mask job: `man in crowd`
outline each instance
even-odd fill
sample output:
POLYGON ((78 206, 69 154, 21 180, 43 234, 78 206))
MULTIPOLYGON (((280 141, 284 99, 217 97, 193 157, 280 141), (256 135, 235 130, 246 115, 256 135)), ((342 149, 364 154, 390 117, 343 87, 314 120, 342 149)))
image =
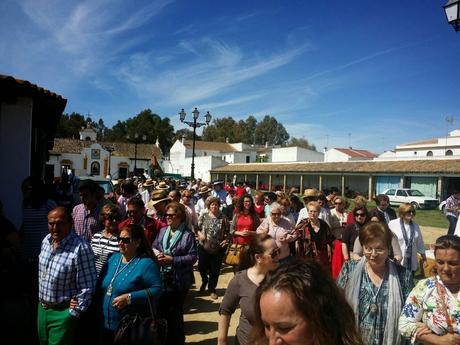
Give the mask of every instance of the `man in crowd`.
POLYGON ((206 199, 210 196, 211 190, 206 184, 199 189, 199 194, 200 198, 198 200, 195 205, 195 211, 198 217, 200 216, 202 212, 205 212, 206 208, 207 210, 205 203, 206 199))
POLYGON ((168 197, 169 197, 171 201, 174 201, 179 203, 181 199, 181 195, 179 191, 177 189, 173 189, 168 193, 168 197))
POLYGON ((98 194, 100 189, 99 185, 94 181, 89 179, 81 181, 79 188, 79 192, 81 203, 77 205, 73 208, 72 216, 76 233, 81 237, 89 241, 90 241, 94 233, 101 231, 103 227, 99 219, 99 214, 103 206, 103 200, 99 200, 98 194))
POLYGON ((211 192, 211 196, 219 198, 221 202, 221 205, 226 205, 226 201, 227 193, 223 187, 223 181, 217 180, 213 182, 213 191, 211 192))
POLYGON ((150 201, 150 197, 155 184, 153 180, 151 179, 147 179, 142 185, 143 189, 140 193, 141 198, 145 205, 150 201))
POLYGON ((151 199, 147 205, 147 216, 154 220, 157 234, 161 228, 167 226, 166 217, 166 211, 165 209, 167 204, 171 201, 166 190, 154 190, 152 193, 151 199))
POLYGON ((143 201, 138 197, 129 200, 127 206, 127 212, 128 218, 119 224, 119 228, 120 230, 124 227, 131 224, 138 224, 144 228, 144 232, 148 240, 150 245, 154 242, 153 241, 158 233, 159 229, 157 229, 154 222, 151 218, 147 217, 143 201))
POLYGON ((454 234, 458 218, 460 202, 460 193, 456 190, 454 190, 449 198, 446 200, 445 211, 447 219, 449 222, 448 235, 453 235, 454 234))
POLYGON ((387 195, 383 194, 378 194, 380 195, 377 195, 375 199, 374 199, 376 203, 376 207, 370 210, 369 213, 369 217, 370 219, 374 217, 378 218, 378 220, 382 223, 387 224, 391 220, 396 219, 396 212, 390 207, 389 206, 389 198, 387 195))
POLYGON ((97 277, 93 252, 89 244, 75 233, 72 228, 72 216, 62 207, 58 207, 48 213, 48 226, 50 234, 46 236, 42 243, 42 247, 39 257, 39 295, 38 318, 38 334, 41 345, 52 344, 73 344, 75 338, 74 333, 80 313, 86 311, 90 305, 95 288, 97 277))

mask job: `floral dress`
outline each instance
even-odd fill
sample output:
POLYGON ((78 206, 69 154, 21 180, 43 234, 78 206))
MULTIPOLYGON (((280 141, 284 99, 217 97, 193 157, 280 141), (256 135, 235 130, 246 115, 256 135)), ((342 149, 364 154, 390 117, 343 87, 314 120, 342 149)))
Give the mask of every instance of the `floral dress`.
POLYGON ((421 280, 411 292, 408 297, 402 311, 399 322, 399 328, 401 335, 414 341, 416 334, 417 322, 422 322, 430 328, 437 335, 444 335, 449 332, 460 333, 460 293, 456 299, 438 276, 421 280))

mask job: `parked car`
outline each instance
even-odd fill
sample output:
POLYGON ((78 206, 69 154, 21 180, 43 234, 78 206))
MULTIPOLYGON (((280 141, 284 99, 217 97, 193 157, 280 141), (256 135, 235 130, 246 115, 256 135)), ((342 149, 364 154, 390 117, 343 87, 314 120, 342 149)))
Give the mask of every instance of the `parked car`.
POLYGON ((426 196, 417 189, 400 188, 398 189, 387 189, 382 193, 389 197, 390 203, 392 205, 399 205, 405 203, 409 203, 413 205, 415 209, 421 208, 426 209, 431 209, 435 208, 439 203, 437 199, 426 196))
POLYGON ((82 181, 88 179, 95 181, 98 185, 104 189, 104 194, 106 198, 112 193, 114 192, 114 187, 111 180, 109 179, 99 178, 92 176, 79 176, 75 179, 77 179, 76 184, 74 191, 74 203, 77 204, 81 202, 80 199, 78 191, 78 187, 81 182, 82 181))

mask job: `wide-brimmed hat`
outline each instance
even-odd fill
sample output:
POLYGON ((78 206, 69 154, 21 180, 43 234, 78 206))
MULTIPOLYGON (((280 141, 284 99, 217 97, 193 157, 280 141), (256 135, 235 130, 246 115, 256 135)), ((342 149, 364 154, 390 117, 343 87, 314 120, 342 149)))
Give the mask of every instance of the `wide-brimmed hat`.
POLYGON ((150 178, 148 179, 143 183, 143 187, 149 187, 154 186, 155 182, 151 179, 150 178))
POLYGON ((319 191, 317 189, 313 188, 309 189, 305 189, 302 197, 305 198, 314 198, 318 197, 319 193, 319 191))
POLYGON ((205 185, 205 186, 200 187, 199 192, 199 194, 205 194, 211 192, 211 190, 212 189, 208 188, 209 187, 205 185))
POLYGON ((221 180, 217 180, 213 181, 213 183, 214 186, 217 185, 225 183, 221 180))
POLYGON ((167 185, 165 181, 160 181, 156 188, 156 189, 161 190, 169 190, 169 186, 167 185))
POLYGON ((147 208, 152 209, 153 209, 155 205, 163 201, 170 201, 170 199, 168 196, 168 191, 164 189, 156 189, 158 190, 154 190, 151 194, 151 199, 147 204, 147 208))

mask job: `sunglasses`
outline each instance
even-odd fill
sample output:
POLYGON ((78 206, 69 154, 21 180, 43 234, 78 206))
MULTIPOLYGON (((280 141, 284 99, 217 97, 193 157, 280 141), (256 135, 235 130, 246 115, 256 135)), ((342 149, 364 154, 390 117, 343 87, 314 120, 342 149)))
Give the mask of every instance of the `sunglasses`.
POLYGON ((174 213, 170 213, 168 214, 167 212, 165 216, 168 218, 173 218, 177 215, 174 213))
POLYGON ((357 213, 356 212, 355 217, 365 217, 366 216, 365 213, 357 213))
POLYGON ((272 259, 277 258, 275 257, 279 256, 280 252, 280 249, 278 248, 274 250, 269 254, 272 259))
POLYGON ((112 222, 120 221, 121 218, 116 216, 106 216, 105 218, 106 220, 110 220, 112 222))
POLYGON ((118 242, 122 242, 123 244, 127 244, 131 243, 131 237, 124 237, 118 236, 117 239, 118 242))

